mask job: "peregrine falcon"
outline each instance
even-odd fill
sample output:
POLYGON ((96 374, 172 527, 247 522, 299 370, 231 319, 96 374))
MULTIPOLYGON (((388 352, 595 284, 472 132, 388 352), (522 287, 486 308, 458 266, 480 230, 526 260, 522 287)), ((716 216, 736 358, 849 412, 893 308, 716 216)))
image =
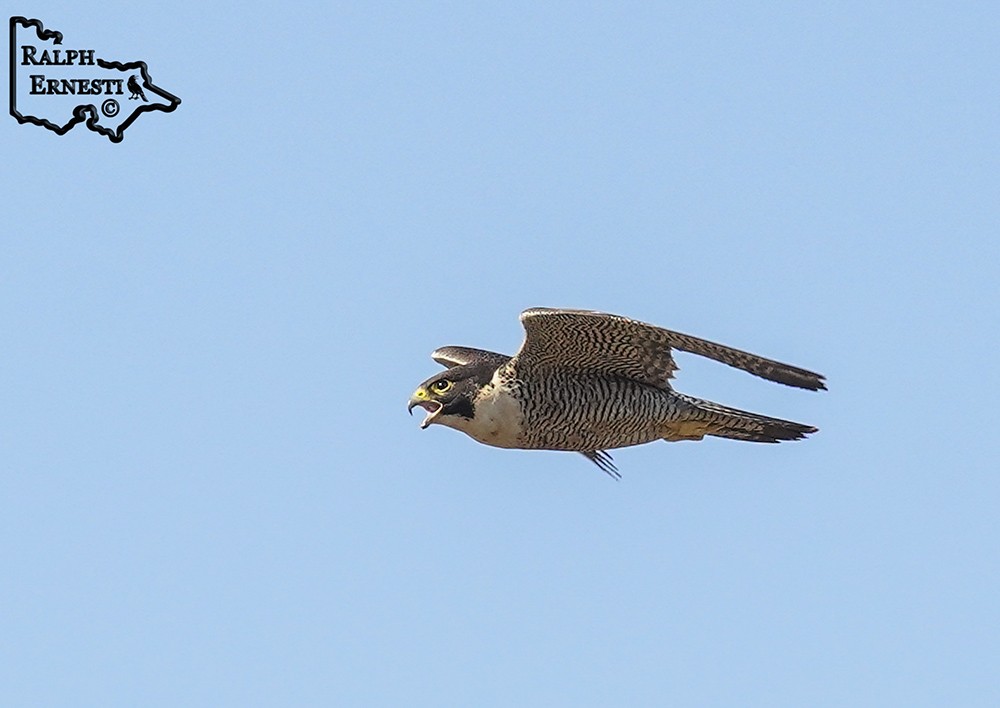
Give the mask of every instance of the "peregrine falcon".
POLYGON ((436 423, 455 428, 484 444, 504 448, 578 451, 611 476, 621 477, 607 450, 655 441, 701 440, 705 436, 769 443, 801 439, 818 428, 735 409, 673 391, 670 381, 677 367, 672 356, 672 349, 700 355, 778 383, 810 390, 826 389, 823 375, 701 339, 616 315, 584 310, 531 308, 520 315, 526 338, 514 357, 473 348, 450 346, 438 349, 430 356, 448 369, 424 381, 410 397, 408 411, 419 405, 428 412, 420 428, 436 423))

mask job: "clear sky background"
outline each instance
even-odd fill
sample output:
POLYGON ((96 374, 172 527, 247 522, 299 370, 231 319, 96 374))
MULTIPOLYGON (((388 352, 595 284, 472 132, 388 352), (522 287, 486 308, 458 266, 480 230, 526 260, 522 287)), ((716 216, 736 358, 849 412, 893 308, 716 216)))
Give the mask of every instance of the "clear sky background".
POLYGON ((175 113, 142 115, 118 146, 80 126, 64 136, 2 120, 3 224, 0 248, 0 704, 7 706, 654 706, 1000 706, 1000 443, 997 436, 1000 183, 1000 10, 995 3, 731 3, 263 4, 23 2, 7 7, 113 59, 147 61, 153 81, 184 101, 175 113), (647 445, 614 453, 624 478, 617 484, 577 454, 494 450, 441 426, 422 431, 404 408, 414 386, 438 370, 428 353, 450 343, 514 352, 522 341, 518 313, 529 306, 582 307, 621 313, 824 372, 830 392, 799 392, 681 354, 678 390, 821 428, 809 441, 769 446, 722 441, 647 445))

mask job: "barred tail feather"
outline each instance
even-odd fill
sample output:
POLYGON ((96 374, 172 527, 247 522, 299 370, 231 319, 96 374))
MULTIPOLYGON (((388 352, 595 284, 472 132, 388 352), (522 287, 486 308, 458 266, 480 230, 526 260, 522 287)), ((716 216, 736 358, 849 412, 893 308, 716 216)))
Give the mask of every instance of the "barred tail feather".
MULTIPOLYGON (((772 443, 801 439, 818 430, 816 427, 732 408, 705 400, 684 396, 687 402, 692 405, 691 419, 698 422, 699 438, 704 435, 747 441, 772 443)), ((688 438, 682 435, 679 439, 688 438)))

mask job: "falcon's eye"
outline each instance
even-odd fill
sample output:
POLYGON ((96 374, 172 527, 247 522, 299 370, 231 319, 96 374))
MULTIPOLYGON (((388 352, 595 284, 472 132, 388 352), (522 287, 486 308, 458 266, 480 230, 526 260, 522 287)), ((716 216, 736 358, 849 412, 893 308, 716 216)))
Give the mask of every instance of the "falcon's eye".
POLYGON ((452 383, 447 380, 438 380, 431 385, 431 389, 436 393, 443 393, 447 391, 452 387, 452 383))

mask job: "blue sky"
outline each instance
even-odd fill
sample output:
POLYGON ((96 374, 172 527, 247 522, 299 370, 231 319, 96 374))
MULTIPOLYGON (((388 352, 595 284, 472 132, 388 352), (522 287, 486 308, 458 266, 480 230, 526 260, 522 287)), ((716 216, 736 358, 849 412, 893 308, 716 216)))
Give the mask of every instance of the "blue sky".
POLYGON ((1000 471, 995 413, 1000 201, 1000 96, 996 89, 1000 12, 993 3, 808 3, 408 4, 46 4, 10 7, 120 61, 145 60, 155 83, 183 100, 176 113, 142 115, 118 145, 79 126, 64 136, 2 120, 5 225, 0 257, 0 701, 6 706, 568 705, 791 706, 1000 704, 1000 471), (414 386, 437 370, 428 353, 455 343, 513 352, 521 342, 517 313, 533 305, 614 311, 824 372, 831 390, 820 395, 784 388, 682 354, 679 391, 820 427, 808 441, 766 447, 725 441, 646 445, 614 454, 625 479, 616 484, 577 454, 494 450, 439 426, 422 432, 404 408, 414 386))

